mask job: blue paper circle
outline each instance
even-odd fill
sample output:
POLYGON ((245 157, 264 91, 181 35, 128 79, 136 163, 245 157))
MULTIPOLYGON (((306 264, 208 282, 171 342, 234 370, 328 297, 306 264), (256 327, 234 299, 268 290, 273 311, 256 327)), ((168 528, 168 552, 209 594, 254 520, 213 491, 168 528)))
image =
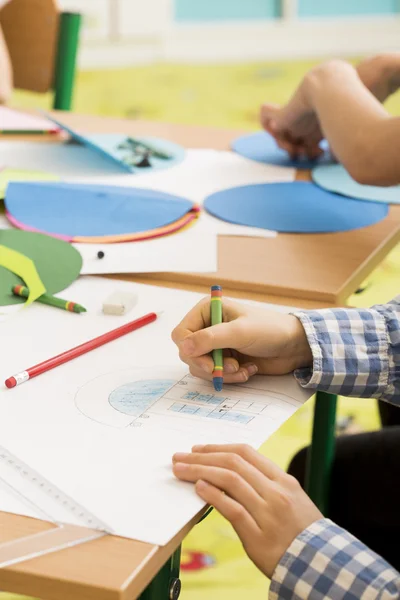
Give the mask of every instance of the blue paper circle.
POLYGON ((388 213, 388 207, 380 203, 365 202, 337 195, 326 191, 309 182, 293 182, 289 183, 261 184, 243 186, 220 191, 208 197, 205 201, 205 209, 217 218, 236 224, 274 230, 287 233, 320 233, 346 231, 371 225, 385 218, 388 213))
POLYGON ((28 227, 51 234, 65 236, 70 238, 81 237, 98 237, 139 233, 149 231, 175 222, 192 209, 193 203, 188 200, 158 191, 130 187, 126 188, 113 186, 87 185, 53 182, 15 182, 9 184, 6 193, 5 205, 9 213, 18 221, 28 227))
POLYGON ((242 136, 236 139, 232 144, 232 149, 239 154, 247 158, 258 162, 301 169, 310 169, 314 167, 318 164, 326 164, 332 161, 329 151, 329 147, 325 139, 319 144, 324 151, 324 155, 313 161, 303 158, 297 160, 293 160, 289 157, 288 153, 277 146, 275 139, 271 135, 264 131, 259 132, 242 136))
POLYGON ((393 204, 400 204, 400 185, 388 187, 373 186, 360 184, 351 177, 342 165, 334 164, 336 165, 324 165, 316 167, 312 172, 313 181, 322 188, 336 193, 363 200, 393 204))

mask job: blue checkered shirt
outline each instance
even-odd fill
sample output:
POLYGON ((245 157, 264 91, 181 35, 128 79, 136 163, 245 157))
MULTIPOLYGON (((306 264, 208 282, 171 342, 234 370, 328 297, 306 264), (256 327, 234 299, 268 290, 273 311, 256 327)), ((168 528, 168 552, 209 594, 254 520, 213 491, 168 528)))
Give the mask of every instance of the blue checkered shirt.
POLYGON ((400 295, 387 304, 375 306, 369 309, 327 309, 295 313, 303 324, 313 355, 313 369, 299 369, 295 374, 299 382, 304 387, 345 396, 377 398, 400 406, 400 295))
POLYGON ((400 574, 392 568, 381 558, 350 534, 327 519, 323 519, 312 524, 296 538, 280 561, 273 576, 270 587, 269 600, 398 600, 400 596, 400 574))
MULTIPOLYGON (((300 384, 305 387, 330 393, 358 397, 374 397, 400 406, 400 295, 388 304, 375 306, 370 309, 332 309, 295 313, 304 326, 313 355, 313 369, 299 369, 295 374, 300 384)), ((400 574, 381 558, 350 534, 327 519, 321 519, 303 531, 292 543, 280 561, 272 578, 269 600, 387 600, 400 598, 400 574)))

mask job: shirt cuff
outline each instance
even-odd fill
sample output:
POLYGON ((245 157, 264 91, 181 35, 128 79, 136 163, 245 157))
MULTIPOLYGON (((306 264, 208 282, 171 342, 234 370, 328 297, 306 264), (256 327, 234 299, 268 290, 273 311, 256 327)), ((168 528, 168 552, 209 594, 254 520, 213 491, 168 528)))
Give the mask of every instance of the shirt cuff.
POLYGON ((328 393, 359 397, 381 397, 388 385, 389 373, 389 339, 385 319, 378 311, 371 309, 341 309, 337 308, 293 313, 303 325, 313 356, 313 367, 295 370, 295 378, 305 388, 323 391, 328 393))

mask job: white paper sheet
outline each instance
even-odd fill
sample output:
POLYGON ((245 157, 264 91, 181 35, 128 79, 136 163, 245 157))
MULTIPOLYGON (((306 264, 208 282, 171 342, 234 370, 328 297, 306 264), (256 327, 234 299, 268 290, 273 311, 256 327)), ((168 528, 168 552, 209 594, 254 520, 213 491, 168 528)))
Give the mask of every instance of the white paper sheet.
POLYGON ((150 240, 138 242, 111 244, 72 244, 80 253, 83 259, 82 274, 173 272, 207 272, 211 273, 217 271, 217 238, 215 234, 195 230, 191 227, 179 233, 150 240), (98 259, 97 254, 100 250, 104 252, 103 259, 98 259))
MULTIPOLYGON (((175 480, 171 472, 171 456, 176 451, 188 451, 193 443, 221 442, 245 442, 258 446, 305 401, 310 394, 299 387, 292 377, 252 378, 249 384, 238 386, 225 385, 222 394, 215 393, 211 384, 187 377, 186 367, 179 362, 176 349, 170 338, 170 331, 201 296, 196 294, 95 278, 80 278, 64 294, 88 308, 88 313, 79 315, 37 304, 19 313, 10 321, 0 325, 0 334, 2 341, 1 374, 3 378, 75 346, 152 310, 164 310, 163 315, 154 323, 52 370, 12 390, 0 389, 0 437, 2 445, 90 512, 116 534, 158 544, 165 544, 203 507, 192 486, 175 480), (101 316, 101 303, 116 288, 135 291, 140 301, 129 315, 123 317, 101 316)), ((62 506, 49 499, 45 508, 56 519, 66 522, 77 522, 62 506)), ((18 477, 19 485, 25 495, 38 502, 39 490, 18 477)), ((33 512, 8 497, 3 506, 7 510, 29 515, 33 512)), ((0 510, 4 492, 0 494, 0 510)))
POLYGON ((295 179, 295 170, 278 166, 262 164, 244 158, 233 152, 204 149, 192 149, 187 151, 187 155, 185 161, 163 172, 144 174, 136 175, 135 185, 142 187, 156 187, 173 194, 184 195, 190 194, 190 198, 198 203, 202 204, 205 197, 223 189, 251 184, 281 182, 289 182, 295 179))

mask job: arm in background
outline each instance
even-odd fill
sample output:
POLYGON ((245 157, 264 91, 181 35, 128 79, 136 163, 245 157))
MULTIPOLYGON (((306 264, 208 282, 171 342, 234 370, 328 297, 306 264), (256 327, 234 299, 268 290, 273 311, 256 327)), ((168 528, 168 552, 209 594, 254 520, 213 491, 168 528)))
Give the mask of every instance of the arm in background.
POLYGON ((303 154, 313 158, 319 155, 318 145, 323 137, 327 139, 334 154, 354 179, 364 184, 381 185, 392 185, 400 183, 400 117, 391 117, 379 101, 384 100, 400 86, 400 60, 399 55, 395 54, 362 62, 357 69, 345 61, 335 60, 324 63, 314 68, 306 75, 291 99, 283 108, 266 103, 261 109, 261 120, 263 127, 275 137, 279 146, 286 150, 294 157, 303 154))

